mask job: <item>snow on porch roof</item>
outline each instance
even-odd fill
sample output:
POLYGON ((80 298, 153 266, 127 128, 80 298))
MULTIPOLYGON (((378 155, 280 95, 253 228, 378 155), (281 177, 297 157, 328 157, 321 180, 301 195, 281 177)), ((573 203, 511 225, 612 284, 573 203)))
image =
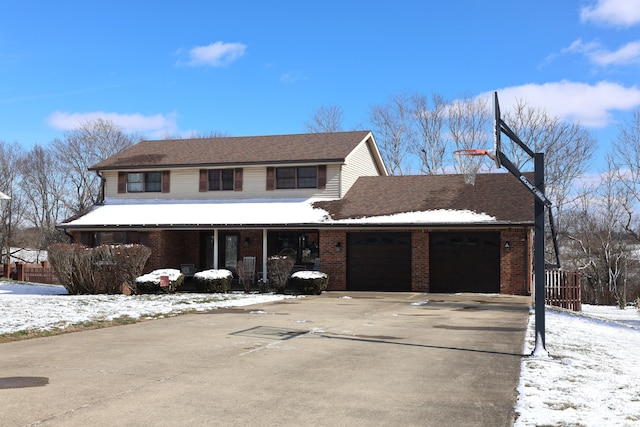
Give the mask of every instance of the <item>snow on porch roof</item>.
POLYGON ((194 201, 185 200, 173 201, 112 201, 95 207, 86 215, 62 224, 61 228, 103 228, 116 227, 187 228, 236 226, 240 227, 255 226, 307 226, 383 225, 450 224, 499 223, 493 216, 468 210, 441 209, 417 212, 401 212, 389 215, 333 220, 326 210, 314 207, 315 199, 288 199, 284 200, 264 199, 250 200, 194 201))

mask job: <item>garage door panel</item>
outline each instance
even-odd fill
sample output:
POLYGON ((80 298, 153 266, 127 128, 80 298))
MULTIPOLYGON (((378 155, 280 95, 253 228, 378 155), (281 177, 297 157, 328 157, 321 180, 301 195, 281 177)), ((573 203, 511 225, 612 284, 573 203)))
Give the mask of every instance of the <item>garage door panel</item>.
POLYGON ((446 233, 430 233, 430 292, 483 292, 490 293, 499 292, 500 265, 499 258, 499 232, 484 232, 480 233, 466 232, 450 232, 446 233))
POLYGON ((411 233, 367 232, 353 232, 347 234, 347 289, 352 290, 387 291, 405 291, 411 289, 411 233))

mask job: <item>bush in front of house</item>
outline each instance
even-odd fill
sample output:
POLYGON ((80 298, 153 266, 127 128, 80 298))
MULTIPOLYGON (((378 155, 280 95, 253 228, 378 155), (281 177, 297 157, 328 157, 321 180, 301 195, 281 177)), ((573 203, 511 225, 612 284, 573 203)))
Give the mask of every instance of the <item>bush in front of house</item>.
POLYGON ((317 271, 298 271, 293 274, 290 279, 290 285, 298 290, 302 293, 308 295, 318 295, 322 293, 322 291, 326 290, 328 282, 328 274, 317 271))
POLYGON ((78 244, 63 244, 53 244, 48 247, 48 257, 58 279, 67 290, 69 294, 114 294, 123 292, 123 287, 130 287, 134 284, 135 278, 141 274, 145 264, 151 253, 150 249, 142 245, 131 244, 123 245, 103 245, 92 248, 78 244))
POLYGON ((284 293, 291 271, 296 261, 292 257, 275 255, 277 256, 272 256, 267 259, 267 268, 268 282, 270 287, 275 289, 277 293, 284 293))
POLYGON ((132 290, 137 294, 174 293, 177 288, 184 282, 184 276, 180 270, 167 268, 155 270, 147 274, 140 276, 135 279, 135 286, 132 290), (167 276, 169 281, 167 286, 162 286, 161 279, 162 276, 167 276))
POLYGON ((226 293, 230 290, 232 279, 233 281, 233 274, 231 271, 224 269, 211 269, 195 273, 193 277, 194 281, 197 283, 198 291, 203 292, 226 293))

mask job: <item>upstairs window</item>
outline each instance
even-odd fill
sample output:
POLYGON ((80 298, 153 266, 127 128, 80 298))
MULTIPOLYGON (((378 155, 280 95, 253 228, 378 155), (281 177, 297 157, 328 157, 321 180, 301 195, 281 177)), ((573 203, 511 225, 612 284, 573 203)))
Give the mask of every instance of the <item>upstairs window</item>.
POLYGON ((306 166, 304 167, 279 167, 275 169, 276 181, 276 189, 282 189, 309 188, 317 188, 317 166, 306 166))
POLYGON ((225 191, 234 190, 234 169, 213 169, 208 171, 208 191, 225 191))
POLYGON ((136 172, 136 173, 127 173, 127 192, 162 192, 162 172, 136 172))
POLYGON ((170 173, 169 169, 164 171, 144 172, 118 172, 117 189, 117 193, 131 193, 154 192, 170 193, 170 173))
POLYGON ((223 169, 200 169, 199 174, 199 192, 216 191, 243 191, 243 168, 225 168, 223 169))
POLYGON ((326 189, 327 179, 327 165, 319 165, 317 166, 283 167, 266 167, 266 191, 272 191, 278 189, 318 189, 322 190, 326 189))

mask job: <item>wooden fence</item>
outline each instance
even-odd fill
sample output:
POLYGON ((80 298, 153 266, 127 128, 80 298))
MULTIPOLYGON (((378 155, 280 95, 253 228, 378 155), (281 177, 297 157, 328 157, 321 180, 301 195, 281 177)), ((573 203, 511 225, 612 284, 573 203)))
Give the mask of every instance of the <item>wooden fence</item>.
POLYGON ((563 308, 575 311, 581 311, 581 276, 579 272, 554 269, 545 271, 546 304, 563 308))
POLYGON ((15 280, 35 283, 48 284, 59 284, 58 278, 56 276, 53 269, 47 261, 37 264, 14 263, 8 265, 4 264, 0 264, 2 273, 2 277, 10 278, 15 280))

